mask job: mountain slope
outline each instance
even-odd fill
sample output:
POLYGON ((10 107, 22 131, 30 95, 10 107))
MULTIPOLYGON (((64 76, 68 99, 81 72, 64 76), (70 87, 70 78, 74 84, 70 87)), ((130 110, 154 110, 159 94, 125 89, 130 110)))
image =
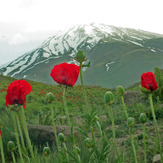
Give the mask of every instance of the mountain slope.
POLYGON ((87 25, 79 25, 57 34, 50 38, 37 48, 32 51, 27 53, 5 66, 0 69, 0 73, 11 76, 17 78, 26 78, 31 79, 37 81, 49 83, 54 83, 49 74, 54 65, 64 62, 73 63, 77 64, 74 58, 75 55, 78 50, 81 49, 85 51, 87 55, 88 61, 91 61, 91 67, 84 70, 84 80, 86 84, 91 85, 99 85, 105 87, 115 87, 120 84, 127 87, 140 80, 140 75, 144 72, 149 71, 153 71, 154 67, 157 66, 163 69, 163 36, 161 35, 139 30, 130 29, 111 26, 100 24, 93 24, 95 23, 87 25))

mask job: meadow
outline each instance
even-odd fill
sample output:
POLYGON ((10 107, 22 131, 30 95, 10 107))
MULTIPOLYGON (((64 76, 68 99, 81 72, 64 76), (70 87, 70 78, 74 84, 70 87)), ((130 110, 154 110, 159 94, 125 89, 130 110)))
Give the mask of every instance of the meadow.
MULTIPOLYGON (((84 162, 95 163, 108 162, 112 163, 117 162, 124 162, 128 163, 135 162, 152 162, 155 155, 159 154, 160 150, 157 140, 157 133, 149 99, 147 94, 141 92, 139 87, 142 83, 137 83, 131 87, 126 89, 122 95, 118 94, 116 88, 112 89, 104 88, 97 86, 88 86, 78 85, 70 87, 66 87, 66 95, 64 91, 65 85, 51 85, 25 80, 31 85, 32 89, 30 93, 26 97, 26 106, 24 110, 30 139, 32 146, 31 150, 28 144, 28 140, 25 139, 25 130, 23 133, 25 148, 23 148, 22 138, 19 131, 19 136, 20 146, 18 145, 13 121, 13 114, 17 114, 21 123, 21 114, 19 114, 20 110, 14 113, 13 107, 6 107, 5 103, 8 86, 14 81, 18 80, 11 77, 0 75, 0 125, 2 133, 3 149, 5 162, 14 162, 13 153, 16 161, 17 162, 79 162, 84 162), (107 92, 113 92, 113 98, 111 102, 108 106, 105 96, 107 92), (141 123, 140 118, 140 113, 145 113, 147 117, 147 121, 145 123, 141 123), (34 131, 29 129, 30 126, 40 128, 44 127, 45 131, 39 130, 35 134, 34 131), (53 135, 45 137, 41 139, 42 134, 48 135, 48 129, 52 128, 54 131, 53 135), (14 141, 16 146, 9 150, 8 143, 9 141, 14 141), (135 118, 131 125, 126 116, 124 106, 126 109, 128 117, 135 118), (22 160, 20 157, 20 149, 22 153, 22 160), (145 152, 144 151, 144 141, 146 146, 145 152), (47 95, 50 91, 51 93, 49 97, 47 95), (144 154, 146 152, 146 161, 144 154), (143 130, 145 128, 145 136, 143 130), (33 155, 30 153, 32 149, 33 155)), ((163 145, 163 102, 156 92, 153 95, 153 103, 157 122, 161 146, 163 145)), ((22 124, 20 124, 20 128, 24 129, 22 124)))

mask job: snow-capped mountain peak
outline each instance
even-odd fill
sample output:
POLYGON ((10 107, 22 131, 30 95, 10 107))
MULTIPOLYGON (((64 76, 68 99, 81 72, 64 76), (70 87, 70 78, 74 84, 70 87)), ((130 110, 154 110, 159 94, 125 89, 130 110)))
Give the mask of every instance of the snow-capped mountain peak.
MULTIPOLYGON (((84 49, 89 53, 101 40, 103 43, 114 42, 121 42, 141 48, 145 47, 149 49, 153 53, 158 51, 163 52, 163 49, 157 49, 154 47, 146 45, 145 42, 146 40, 155 39, 162 37, 162 35, 152 33, 139 30, 130 29, 126 28, 116 27, 103 24, 92 23, 90 24, 85 24, 74 26, 70 28, 63 31, 58 32, 53 36, 49 38, 45 41, 37 48, 23 55, 7 65, 1 67, 0 72, 4 72, 4 75, 9 75, 14 77, 16 76, 20 76, 19 73, 22 76, 28 77, 28 72, 34 68, 41 64, 46 64, 50 62, 50 60, 57 60, 64 56, 68 57, 67 62, 74 63, 75 61, 73 58, 76 53, 79 49, 84 49)), ((116 62, 113 60, 105 63, 107 72, 109 70, 108 63, 116 62)))

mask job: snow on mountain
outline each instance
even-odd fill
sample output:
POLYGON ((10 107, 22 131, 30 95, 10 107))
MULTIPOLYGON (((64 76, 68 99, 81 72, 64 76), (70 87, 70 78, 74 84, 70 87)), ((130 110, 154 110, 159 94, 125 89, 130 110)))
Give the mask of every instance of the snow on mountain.
POLYGON ((110 66, 111 64, 115 63, 115 61, 111 62, 106 64, 106 70, 107 72, 110 68, 109 64, 110 66))
MULTIPOLYGON (((75 26, 67 30, 61 32, 55 33, 57 34, 52 37, 51 37, 41 45, 37 48, 23 55, 12 62, 10 63, 6 66, 1 67, 2 72, 6 75, 14 76, 15 75, 23 72, 24 73, 30 69, 41 63, 48 63, 48 61, 52 58, 57 58, 62 57, 65 53, 69 55, 67 56, 73 57, 79 49, 85 46, 87 51, 91 50, 102 38, 105 42, 109 41, 109 40, 105 38, 108 38, 113 41, 119 41, 124 42, 138 46, 143 47, 144 45, 144 40, 160 37, 160 35, 154 34, 153 34, 139 30, 135 30, 131 29, 117 27, 101 24, 91 23, 93 24, 81 25, 75 26)), ((158 50, 151 47, 151 52, 155 52, 158 50)), ((69 62, 71 63, 76 61, 72 58, 73 59, 69 62)), ((109 68, 108 66, 107 71, 109 68)))

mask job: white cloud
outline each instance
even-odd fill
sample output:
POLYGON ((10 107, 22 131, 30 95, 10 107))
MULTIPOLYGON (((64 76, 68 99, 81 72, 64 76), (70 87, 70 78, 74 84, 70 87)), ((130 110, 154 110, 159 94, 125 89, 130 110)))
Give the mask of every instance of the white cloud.
POLYGON ((23 22, 26 26, 25 32, 33 32, 55 30, 59 30, 71 25, 85 23, 97 22, 106 24, 111 25, 134 28, 152 31, 160 33, 163 33, 163 23, 161 22, 163 13, 162 7, 163 5, 163 1, 161 0, 154 1, 152 0, 110 0, 2 0, 0 7, 0 21, 7 22, 23 22))
POLYGON ((15 45, 24 43, 29 41, 30 40, 26 37, 19 33, 18 33, 14 35, 13 35, 11 39, 9 41, 10 46, 11 45, 15 45))

